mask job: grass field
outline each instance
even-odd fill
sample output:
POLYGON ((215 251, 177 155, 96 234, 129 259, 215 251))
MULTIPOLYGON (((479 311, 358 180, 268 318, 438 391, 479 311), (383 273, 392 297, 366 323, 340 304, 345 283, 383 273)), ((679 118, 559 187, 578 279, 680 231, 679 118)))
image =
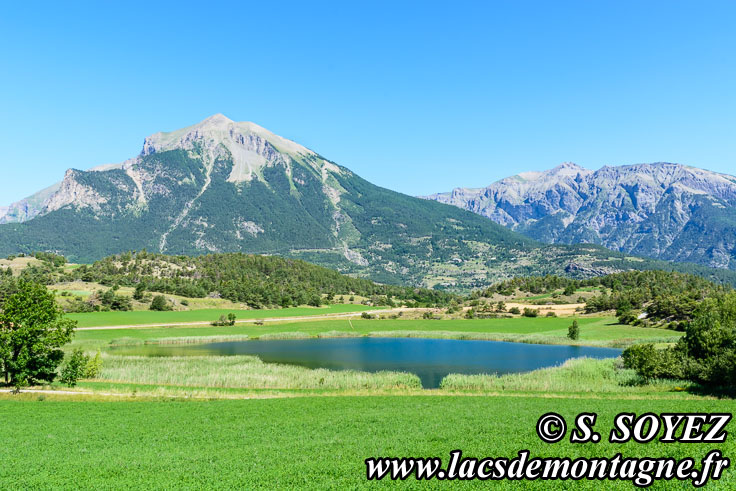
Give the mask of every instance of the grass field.
POLYGON ((370 306, 350 304, 335 304, 323 307, 302 307, 279 309, 247 310, 223 309, 204 309, 184 311, 121 311, 100 312, 67 314, 69 318, 77 321, 79 327, 89 327, 127 325, 165 324, 170 323, 201 322, 208 322, 217 320, 220 315, 226 315, 231 312, 235 313, 238 319, 258 319, 278 317, 290 317, 355 312, 378 309, 370 306))
MULTIPOLYGON (((276 334, 297 333, 307 336, 316 336, 321 334, 402 336, 475 338, 547 343, 572 343, 567 337, 567 329, 571 322, 569 318, 520 318, 502 319, 398 320, 388 319, 381 320, 347 319, 268 323, 261 326, 246 324, 227 327, 175 327, 111 329, 95 331, 78 331, 75 336, 75 344, 90 347, 101 347, 115 341, 128 341, 132 340, 151 341, 162 338, 228 336, 239 335, 253 338, 276 334)), ((600 317, 580 317, 579 322, 581 327, 579 344, 622 346, 640 340, 659 342, 677 340, 683 333, 663 329, 634 327, 617 324, 616 318, 600 317)), ((284 313, 286 309, 267 312, 284 313)), ((312 308, 309 312, 322 312, 312 308)))
MULTIPOLYGON (((413 488, 446 488, 459 483, 408 481, 404 483, 366 481, 364 459, 371 457, 441 457, 445 466, 450 450, 461 449, 465 457, 512 457, 525 448, 535 457, 610 457, 619 452, 625 457, 696 457, 696 466, 709 449, 720 449, 728 457, 736 450, 733 439, 723 444, 609 444, 606 439, 618 412, 734 412, 736 402, 717 400, 681 401, 527 397, 418 397, 329 397, 199 402, 149 401, 81 402, 0 400, 3 422, 0 438, 0 481, 4 488, 156 488, 363 489, 395 485, 413 488), (557 411, 571 423, 575 415, 585 410, 599 413, 595 429, 604 437, 600 444, 543 443, 534 432, 537 419, 548 411, 557 411)), ((572 482, 470 482, 461 483, 471 488, 490 487, 548 489, 569 489, 572 482)), ((631 483, 589 481, 574 482, 575 489, 633 489, 631 483)), ((734 470, 727 469, 722 479, 706 489, 733 489, 736 485, 734 470)), ((688 488, 687 483, 671 482, 656 483, 653 489, 688 488)))

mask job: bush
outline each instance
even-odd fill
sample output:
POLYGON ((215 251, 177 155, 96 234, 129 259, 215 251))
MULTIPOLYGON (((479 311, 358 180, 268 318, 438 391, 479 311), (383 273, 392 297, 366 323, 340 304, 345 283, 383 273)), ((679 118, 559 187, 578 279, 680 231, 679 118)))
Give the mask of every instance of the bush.
POLYGON ((576 340, 579 339, 579 329, 578 320, 574 319, 572 325, 569 326, 568 331, 567 337, 572 340, 576 340))
POLYGON ((145 292, 145 284, 141 283, 138 283, 135 288, 133 295, 133 299, 139 301, 143 300, 145 292))
POLYGON ((62 368, 61 371, 60 381, 70 387, 76 386, 78 380, 85 377, 89 361, 89 358, 81 349, 77 348, 73 352, 70 358, 62 368))
POLYGON ((370 314, 367 312, 362 312, 361 314, 361 318, 364 319, 374 319, 375 317, 375 316, 370 314))
POLYGON ((431 311, 425 311, 422 316, 423 319, 431 320, 436 319, 431 311))
POLYGON ((557 317, 557 314, 553 311, 549 311, 546 313, 546 317, 557 317))
POLYGON ((633 346, 624 351, 623 356, 626 367, 634 369, 643 379, 662 378, 684 378, 708 387, 736 388, 736 292, 706 298, 694 312, 692 322, 687 324, 686 334, 674 348, 659 350, 650 344, 638 345, 633 346))
POLYGON ((736 291, 729 294, 707 299, 695 311, 693 320, 686 329, 686 335, 678 344, 678 348, 687 355, 687 376, 692 380, 708 386, 723 386, 731 388, 736 387, 736 291))
MULTIPOLYGON (((231 312, 227 316, 221 315, 218 320, 211 323, 212 326, 234 326, 236 318, 235 314, 231 312)), ((262 321, 261 324, 262 326, 262 321)))
POLYGON ((624 367, 634 369, 638 375, 648 381, 653 379, 664 378, 683 378, 683 364, 676 350, 671 348, 665 349, 656 349, 653 344, 638 344, 630 347, 623 352, 622 356, 624 363, 624 367))
POLYGON ((522 315, 525 317, 531 317, 529 318, 537 317, 539 312, 538 310, 530 308, 524 308, 522 315))
POLYGON ((99 350, 93 358, 88 358, 85 369, 84 377, 89 379, 96 378, 100 374, 102 367, 102 360, 99 350))
POLYGON ((150 310, 155 311, 170 311, 174 309, 168 302, 165 296, 161 295, 155 295, 150 305, 150 310))
POLYGON ((128 311, 132 310, 132 303, 130 298, 126 296, 116 294, 117 288, 113 288, 103 293, 99 292, 96 293, 96 297, 100 300, 102 307, 115 311, 128 311))
POLYGON ((521 313, 520 309, 517 307, 511 307, 508 311, 509 313, 518 315, 519 314, 521 313))

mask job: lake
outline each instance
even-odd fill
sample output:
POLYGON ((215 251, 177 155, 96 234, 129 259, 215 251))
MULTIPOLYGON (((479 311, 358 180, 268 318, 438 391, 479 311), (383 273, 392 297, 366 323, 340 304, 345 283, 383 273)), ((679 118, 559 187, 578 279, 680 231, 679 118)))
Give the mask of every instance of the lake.
POLYGON ((362 338, 340 338, 222 342, 191 345, 144 345, 129 347, 113 348, 116 354, 147 356, 199 356, 256 355, 265 362, 290 364, 313 368, 325 368, 335 370, 349 369, 372 372, 385 371, 398 371, 414 373, 420 377, 424 388, 438 388, 442 379, 450 373, 469 374, 495 374, 518 373, 558 365, 569 359, 579 357, 602 358, 615 358, 621 354, 621 349, 578 346, 532 344, 490 341, 406 338, 362 338))

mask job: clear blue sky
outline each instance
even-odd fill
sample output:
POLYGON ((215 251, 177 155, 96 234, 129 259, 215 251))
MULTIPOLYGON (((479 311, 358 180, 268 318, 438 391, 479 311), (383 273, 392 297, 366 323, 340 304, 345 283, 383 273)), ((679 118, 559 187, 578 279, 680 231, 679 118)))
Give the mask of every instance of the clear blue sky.
POLYGON ((122 161, 139 153, 144 136, 189 125, 219 111, 236 120, 250 120, 309 147, 378 184, 410 194, 424 194, 462 186, 478 187, 519 171, 547 169, 567 160, 589 167, 670 160, 736 175, 736 1, 612 1, 548 2, 275 2, 104 2, 4 2, 0 18, 0 204, 8 204, 60 179, 67 167, 86 169, 98 164, 122 161))

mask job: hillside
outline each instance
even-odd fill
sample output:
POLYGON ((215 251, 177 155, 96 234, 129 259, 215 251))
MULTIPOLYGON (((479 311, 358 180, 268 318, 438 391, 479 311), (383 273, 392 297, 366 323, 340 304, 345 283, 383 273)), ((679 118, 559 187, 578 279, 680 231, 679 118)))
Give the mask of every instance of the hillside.
POLYGON ((501 180, 481 189, 458 188, 451 192, 432 195, 426 198, 467 209, 536 239, 550 243, 595 243, 618 251, 665 260, 696 263, 712 267, 736 270, 736 177, 676 164, 662 163, 606 167, 593 171, 568 163, 544 172, 528 172, 501 180))
MULTIPOLYGON (((218 114, 193 126, 167 133, 157 133, 145 139, 141 154, 123 163, 84 171, 70 169, 56 189, 37 206, 31 219, 0 225, 0 256, 40 250, 62 254, 72 261, 88 263, 123 251, 144 249, 170 255, 197 255, 226 252, 274 254, 300 259, 379 282, 467 290, 507 277, 531 274, 560 274, 579 278, 632 269, 671 268, 665 263, 655 263, 593 246, 545 246, 475 214, 446 204, 415 198, 375 186, 348 170, 295 143, 250 122, 238 123, 218 114)), ((712 270, 694 268, 702 275, 713 276, 712 270)))
MULTIPOLYGON (((345 296, 344 300, 353 295, 369 298, 375 297, 373 304, 390 303, 390 298, 424 304, 445 304, 457 297, 451 294, 435 290, 378 284, 369 280, 343 275, 333 270, 293 259, 237 253, 210 254, 193 257, 164 255, 144 252, 126 253, 108 257, 89 265, 68 265, 63 257, 39 253, 22 268, 11 272, 11 268, 0 263, 0 283, 21 278, 47 284, 65 284, 80 282, 108 287, 138 287, 143 292, 157 292, 189 298, 221 298, 253 308, 298 306, 309 304, 317 306, 338 296, 345 296)), ((0 300, 4 288, 0 284, 0 300)))

